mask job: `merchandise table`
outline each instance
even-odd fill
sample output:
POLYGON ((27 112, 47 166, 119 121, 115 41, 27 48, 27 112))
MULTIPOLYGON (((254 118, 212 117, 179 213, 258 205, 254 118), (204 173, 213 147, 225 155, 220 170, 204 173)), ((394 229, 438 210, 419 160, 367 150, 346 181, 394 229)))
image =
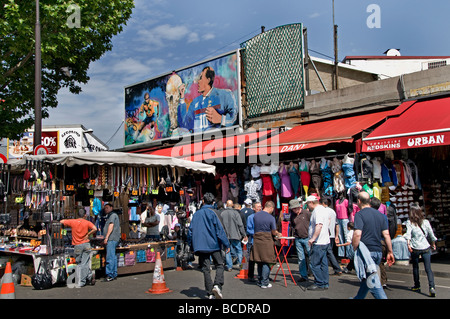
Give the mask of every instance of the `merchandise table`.
MULTIPOLYGON (((138 251, 146 251, 150 250, 155 256, 157 252, 160 252, 161 260, 163 269, 175 267, 175 263, 176 241, 166 241, 162 242, 158 242, 140 243, 129 245, 125 247, 116 247, 116 255, 122 256, 124 264, 118 266, 117 271, 118 275, 131 274, 153 271, 155 267, 155 262, 147 259, 145 261, 139 262, 137 257, 138 251)), ((92 248, 93 251, 101 255, 102 258, 106 258, 106 249, 102 248, 92 248)))

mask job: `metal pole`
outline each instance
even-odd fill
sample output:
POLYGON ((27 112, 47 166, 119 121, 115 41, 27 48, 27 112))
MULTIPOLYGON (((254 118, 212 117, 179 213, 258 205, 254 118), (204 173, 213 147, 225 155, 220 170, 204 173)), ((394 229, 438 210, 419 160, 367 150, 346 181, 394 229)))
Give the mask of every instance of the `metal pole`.
POLYGON ((337 32, 338 26, 336 25, 334 25, 334 42, 335 60, 335 89, 339 89, 339 85, 338 81, 339 77, 338 66, 338 47, 337 36, 337 32))
POLYGON ((35 107, 34 105, 35 111, 34 140, 34 148, 41 144, 42 117, 41 102, 42 101, 41 94, 42 96, 41 89, 41 46, 40 19, 39 4, 39 0, 36 0, 36 13, 35 36, 35 107))

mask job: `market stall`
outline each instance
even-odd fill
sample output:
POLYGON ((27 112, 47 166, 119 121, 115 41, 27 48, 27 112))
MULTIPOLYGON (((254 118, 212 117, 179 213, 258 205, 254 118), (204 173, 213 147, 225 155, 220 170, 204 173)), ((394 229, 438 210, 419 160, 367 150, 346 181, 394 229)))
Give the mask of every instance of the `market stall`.
POLYGON ((187 184, 186 179, 198 175, 215 175, 214 166, 164 156, 146 155, 115 152, 100 152, 57 155, 27 155, 22 159, 10 164, 9 187, 0 203, 2 209, 0 255, 2 261, 15 261, 32 257, 32 270, 26 270, 31 275, 37 268, 42 257, 49 257, 50 261, 63 255, 70 264, 73 251, 70 228, 64 228, 59 220, 77 218, 77 212, 81 209, 85 210, 90 221, 94 223, 99 230, 90 243, 93 248, 91 269, 101 271, 104 264, 104 249, 101 244, 103 235, 100 231, 105 220, 101 209, 106 202, 112 204, 115 212, 119 215, 121 227, 121 241, 117 250, 119 268, 117 273, 121 274, 153 270, 155 253, 160 251, 163 267, 171 267, 175 266, 176 240, 171 240, 173 227, 178 221, 176 212, 182 212, 185 219, 188 214, 190 199, 194 194, 187 184), (157 240, 146 238, 144 229, 141 225, 147 211, 146 206, 154 208, 162 205, 160 224, 162 236, 157 240))

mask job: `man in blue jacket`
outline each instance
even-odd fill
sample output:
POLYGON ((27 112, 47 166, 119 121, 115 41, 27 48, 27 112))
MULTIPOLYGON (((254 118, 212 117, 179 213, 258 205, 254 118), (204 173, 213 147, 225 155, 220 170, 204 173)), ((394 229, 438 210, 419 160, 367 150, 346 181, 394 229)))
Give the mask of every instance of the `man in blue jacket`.
POLYGON ((213 209, 214 199, 214 195, 210 193, 205 193, 203 199, 203 206, 194 214, 189 228, 188 237, 188 242, 194 252, 199 258, 199 264, 204 275, 205 288, 209 299, 222 299, 222 288, 224 284, 224 261, 222 253, 222 245, 228 254, 230 249, 230 244, 227 238, 226 234, 220 221, 213 209), (211 259, 212 259, 216 268, 214 283, 211 278, 210 269, 211 259))

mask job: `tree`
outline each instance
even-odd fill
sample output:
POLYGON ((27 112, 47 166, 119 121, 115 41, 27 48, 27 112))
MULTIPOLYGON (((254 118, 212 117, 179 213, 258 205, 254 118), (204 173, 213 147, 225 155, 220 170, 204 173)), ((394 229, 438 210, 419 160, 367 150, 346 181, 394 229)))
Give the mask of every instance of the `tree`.
MULTIPOLYGON (((54 108, 58 106, 57 93, 61 88, 67 87, 71 93, 77 94, 81 92, 80 84, 86 84, 89 80, 87 73, 90 63, 97 60, 106 52, 112 49, 112 37, 120 33, 131 15, 134 4, 134 0, 76 0, 72 1, 56 0, 40 0, 42 86, 42 118, 48 117, 48 108, 54 108)), ((0 82, 0 138, 17 139, 23 132, 34 124, 34 107, 35 57, 35 37, 36 9, 35 0, 0 0, 0 53, 1 59, 0 82)))

